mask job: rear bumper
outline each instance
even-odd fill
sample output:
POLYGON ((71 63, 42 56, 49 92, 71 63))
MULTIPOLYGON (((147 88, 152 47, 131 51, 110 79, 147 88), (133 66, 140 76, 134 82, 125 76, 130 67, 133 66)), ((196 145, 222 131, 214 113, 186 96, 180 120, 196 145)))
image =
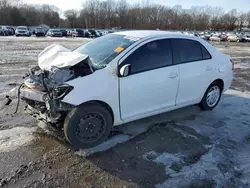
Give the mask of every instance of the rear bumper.
POLYGON ((224 92, 229 89, 232 83, 233 79, 233 72, 232 74, 224 79, 224 87, 223 92, 224 92))

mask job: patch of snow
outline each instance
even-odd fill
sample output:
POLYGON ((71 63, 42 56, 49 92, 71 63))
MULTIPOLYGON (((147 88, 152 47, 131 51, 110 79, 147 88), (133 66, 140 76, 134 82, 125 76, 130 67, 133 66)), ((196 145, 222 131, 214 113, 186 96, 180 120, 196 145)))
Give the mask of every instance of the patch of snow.
MULTIPOLYGON (((181 121, 182 124, 196 130, 200 134, 209 137, 213 145, 214 146, 204 146, 210 149, 208 153, 202 156, 199 161, 194 164, 188 166, 184 166, 178 173, 167 174, 170 176, 163 184, 156 185, 157 188, 179 187, 190 183, 194 180, 200 180, 205 179, 210 180, 216 183, 216 187, 221 187, 226 185, 230 182, 232 177, 236 179, 234 172, 234 167, 239 167, 243 172, 242 177, 238 180, 245 186, 250 180, 250 146, 246 144, 246 137, 250 135, 250 118, 249 120, 250 93, 232 90, 228 90, 223 96, 221 101, 218 106, 213 111, 203 112, 199 112, 194 120, 185 120, 181 121)), ((170 159, 166 158, 165 166, 168 167, 170 159)))
POLYGON ((206 154, 202 156, 200 160, 196 163, 192 165, 188 166, 184 166, 180 171, 180 172, 170 174, 170 178, 166 180, 163 184, 160 184, 156 185, 156 188, 173 188, 186 185, 194 180, 200 180, 204 179, 213 180, 219 188, 220 187, 225 183, 231 179, 232 175, 233 174, 228 173, 222 173, 218 167, 217 166, 219 161, 221 157, 220 155, 215 155, 215 149, 213 148, 206 154))
POLYGON ((167 175, 175 173, 176 171, 170 168, 173 163, 182 163, 184 158, 184 155, 183 155, 179 153, 173 154, 165 152, 164 152, 155 159, 153 161, 159 164, 160 162, 160 164, 164 164, 165 166, 165 170, 167 175))
POLYGON ((122 135, 118 135, 111 138, 105 142, 104 142, 101 144, 95 147, 87 149, 83 149, 76 152, 76 154, 81 156, 86 157, 91 155, 95 153, 105 151, 115 146, 120 143, 122 143, 127 141, 132 138, 131 137, 127 135, 123 135, 125 134, 122 135))
POLYGON ((174 154, 165 152, 161 154, 158 153, 154 151, 149 151, 151 152, 146 153, 141 157, 144 159, 150 161, 152 161, 158 164, 164 164, 165 166, 165 170, 167 175, 175 173, 176 171, 170 168, 173 163, 183 163, 183 160, 185 156, 180 153, 176 153, 174 154))
POLYGON ((14 150, 21 146, 26 145, 31 142, 34 138, 33 134, 36 130, 36 128, 17 127, 14 128, 0 131, 0 153, 5 152, 13 151, 14 150))

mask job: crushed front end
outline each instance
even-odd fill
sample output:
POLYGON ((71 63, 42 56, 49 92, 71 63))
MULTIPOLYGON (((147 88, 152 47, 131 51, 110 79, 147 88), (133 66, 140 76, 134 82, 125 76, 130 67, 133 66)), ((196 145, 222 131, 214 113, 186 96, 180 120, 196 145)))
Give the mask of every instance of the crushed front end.
POLYGON ((64 82, 69 80, 74 77, 74 73, 67 69, 62 69, 54 68, 53 71, 44 71, 36 67, 36 68, 31 69, 31 72, 26 78, 20 89, 19 95, 22 100, 26 102, 25 111, 33 117, 41 121, 44 121, 48 123, 52 123, 57 124, 64 120, 65 114, 69 111, 75 107, 69 104, 63 103, 62 100, 68 93, 74 89, 73 87, 68 85, 64 84, 64 82), (61 80, 57 79, 61 77, 61 80))
POLYGON ((63 98, 75 88, 72 86, 67 84, 67 80, 68 81, 82 77, 86 76, 94 72, 89 58, 88 56, 69 51, 65 48, 58 45, 52 45, 46 49, 39 55, 38 60, 38 66, 31 68, 28 74, 25 75, 23 84, 19 87, 18 92, 18 98, 26 102, 25 110, 28 114, 40 121, 43 121, 47 123, 51 123, 60 126, 64 120, 67 113, 76 106, 62 102, 63 98), (59 62, 63 61, 63 63, 59 62))

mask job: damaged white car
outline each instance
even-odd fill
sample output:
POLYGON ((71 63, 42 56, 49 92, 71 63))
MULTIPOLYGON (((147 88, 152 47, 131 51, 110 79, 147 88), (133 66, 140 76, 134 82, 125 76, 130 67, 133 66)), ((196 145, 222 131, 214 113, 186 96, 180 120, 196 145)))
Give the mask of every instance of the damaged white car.
POLYGON ((194 104, 199 104, 202 109, 211 111, 218 103, 222 93, 229 88, 233 77, 233 64, 230 57, 219 52, 211 45, 205 41, 196 37, 162 31, 126 31, 107 35, 94 40, 72 51, 59 45, 51 45, 39 54, 37 67, 31 69, 23 84, 19 89, 19 97, 27 103, 26 111, 37 119, 51 124, 60 131, 64 131, 66 139, 74 146, 80 148, 86 148, 93 147, 103 142, 109 135, 113 126, 120 125, 124 123, 194 104))

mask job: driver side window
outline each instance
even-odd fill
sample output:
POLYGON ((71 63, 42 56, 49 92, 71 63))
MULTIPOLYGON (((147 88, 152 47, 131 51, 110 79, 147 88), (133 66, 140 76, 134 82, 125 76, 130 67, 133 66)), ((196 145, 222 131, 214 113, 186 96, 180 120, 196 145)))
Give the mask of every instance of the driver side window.
POLYGON ((173 61, 172 60, 172 53, 171 44, 169 39, 165 39, 161 40, 157 40, 152 42, 150 42, 140 47, 131 54, 123 61, 122 65, 130 64, 131 66, 131 70, 130 74, 134 74, 159 68, 165 67, 171 65, 172 65, 173 61))

